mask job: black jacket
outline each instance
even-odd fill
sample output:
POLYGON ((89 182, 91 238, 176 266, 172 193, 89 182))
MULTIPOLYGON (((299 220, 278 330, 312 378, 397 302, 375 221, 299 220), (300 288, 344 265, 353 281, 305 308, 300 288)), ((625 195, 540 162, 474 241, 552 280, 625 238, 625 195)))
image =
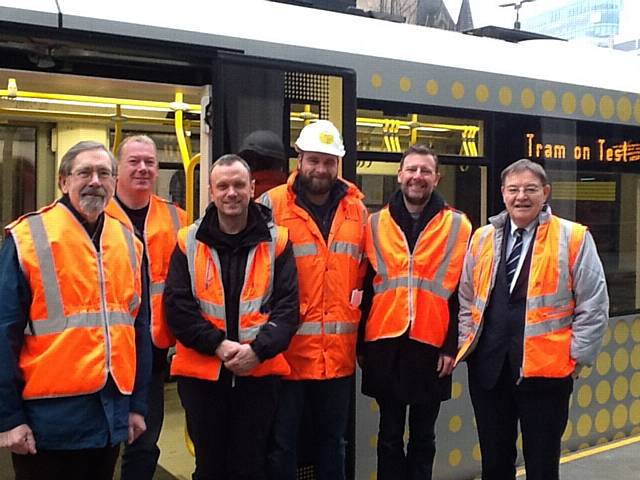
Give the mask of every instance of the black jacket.
MULTIPOLYGON (((409 404, 450 399, 451 385, 451 375, 438 380, 437 368, 438 356, 442 352, 454 357, 457 349, 457 320, 458 314, 457 291, 452 294, 449 301, 450 320, 448 333, 444 344, 441 349, 410 339, 408 330, 398 337, 363 343, 364 332, 374 296, 373 283, 375 272, 370 264, 364 282, 364 291, 362 305, 362 318, 359 329, 358 350, 363 360, 362 393, 371 397, 390 399, 409 404)), ((392 218, 405 234, 409 248, 413 250, 419 235, 427 225, 446 205, 443 199, 437 192, 433 192, 431 197, 417 221, 413 220, 405 205, 401 191, 397 191, 390 199, 389 210, 392 218)))
MULTIPOLYGON (((222 281, 224 290, 227 332, 222 331, 210 323, 201 315, 198 303, 193 296, 186 255, 177 246, 173 252, 164 291, 164 299, 168 326, 179 341, 184 345, 206 355, 214 355, 219 344, 225 339, 238 341, 239 302, 244 280, 247 259, 250 249, 261 242, 271 240, 268 224, 271 220, 271 210, 252 201, 249 206, 248 224, 242 232, 232 235, 222 232, 219 227, 217 210, 213 204, 209 206, 196 233, 196 239, 215 249, 219 255, 222 281)), ((291 243, 288 242, 285 249, 275 261, 273 293, 269 304, 263 308, 270 312, 269 322, 264 325, 251 346, 261 362, 272 358, 286 349, 297 329, 299 321, 299 305, 297 271, 291 243)))

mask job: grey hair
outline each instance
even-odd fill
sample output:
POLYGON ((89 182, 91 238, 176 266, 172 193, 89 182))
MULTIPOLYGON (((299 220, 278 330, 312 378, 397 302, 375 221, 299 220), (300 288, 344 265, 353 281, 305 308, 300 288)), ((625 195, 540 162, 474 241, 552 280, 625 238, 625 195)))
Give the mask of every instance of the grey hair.
POLYGON ((529 171, 539 178, 543 186, 548 184, 548 178, 545 170, 541 165, 525 158, 523 158, 507 166, 501 173, 501 182, 504 186, 507 175, 508 176, 515 173, 520 173, 524 171, 529 171))
POLYGON ((63 156, 60 163, 58 173, 59 177, 68 177, 71 173, 75 159, 80 154, 87 151, 97 150, 101 150, 107 153, 111 161, 112 168, 112 172, 114 176, 117 174, 117 161, 113 153, 109 150, 101 143, 93 141, 81 141, 72 146, 63 156))
POLYGON ((125 137, 120 143, 117 148, 116 155, 119 160, 121 160, 122 150, 123 152, 124 147, 130 143, 135 142, 141 143, 153 146, 154 150, 157 155, 157 148, 156 144, 154 140, 148 136, 143 134, 138 134, 125 137))
POLYGON ((214 168, 218 166, 227 166, 231 165, 235 163, 240 163, 248 172, 251 179, 252 177, 251 168, 245 160, 241 157, 235 154, 225 154, 218 158, 211 166, 209 170, 209 179, 214 168))

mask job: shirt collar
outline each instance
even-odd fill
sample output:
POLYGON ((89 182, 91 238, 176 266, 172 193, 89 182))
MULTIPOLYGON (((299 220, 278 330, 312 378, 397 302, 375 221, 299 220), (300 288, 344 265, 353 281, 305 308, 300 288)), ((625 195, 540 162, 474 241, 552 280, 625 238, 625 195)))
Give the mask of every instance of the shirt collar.
MULTIPOLYGON (((531 234, 532 231, 536 228, 538 221, 539 220, 535 219, 529 224, 525 227, 524 227, 526 234, 531 234)), ((516 231, 519 227, 510 219, 510 232, 511 236, 514 236, 516 231)))

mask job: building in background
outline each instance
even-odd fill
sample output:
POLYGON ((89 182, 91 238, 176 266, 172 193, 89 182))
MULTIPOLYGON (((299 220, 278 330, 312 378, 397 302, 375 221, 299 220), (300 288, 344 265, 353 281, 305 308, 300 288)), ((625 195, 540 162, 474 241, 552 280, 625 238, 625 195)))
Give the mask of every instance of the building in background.
POLYGON ((457 23, 453 18, 446 6, 443 0, 357 0, 357 7, 364 11, 379 12, 391 15, 404 17, 406 23, 448 30, 464 31, 473 28, 473 21, 471 13, 470 0, 462 0, 457 23))

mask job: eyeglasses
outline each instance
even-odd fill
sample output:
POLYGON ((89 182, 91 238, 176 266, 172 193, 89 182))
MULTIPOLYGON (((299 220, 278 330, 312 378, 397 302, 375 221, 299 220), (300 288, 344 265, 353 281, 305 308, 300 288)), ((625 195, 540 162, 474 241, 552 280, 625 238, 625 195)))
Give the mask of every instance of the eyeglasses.
POLYGON ((509 195, 514 196, 521 192, 527 195, 534 195, 540 192, 542 188, 541 186, 533 185, 529 185, 522 187, 510 186, 505 188, 506 193, 509 195))
POLYGON ((95 173, 98 176, 99 180, 103 181, 115 176, 113 172, 109 169, 104 168, 94 169, 88 168, 84 168, 71 173, 71 175, 75 176, 83 180, 88 180, 92 178, 95 173))

